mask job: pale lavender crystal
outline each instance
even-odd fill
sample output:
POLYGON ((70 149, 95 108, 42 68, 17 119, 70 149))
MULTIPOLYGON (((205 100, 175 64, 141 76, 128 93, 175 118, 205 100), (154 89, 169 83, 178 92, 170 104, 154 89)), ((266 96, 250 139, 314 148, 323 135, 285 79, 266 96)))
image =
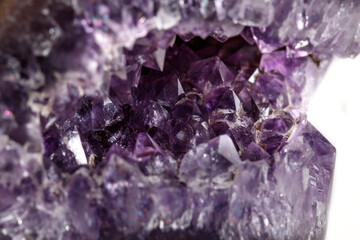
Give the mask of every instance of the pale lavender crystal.
POLYGON ((194 149, 188 152, 183 158, 179 170, 179 174, 180 180, 185 182, 192 194, 192 199, 195 205, 192 219, 192 223, 196 228, 205 230, 211 232, 212 227, 218 228, 221 227, 222 221, 226 221, 226 217, 225 213, 227 208, 229 195, 229 189, 232 184, 234 176, 241 162, 235 147, 230 137, 226 135, 221 135, 213 139, 206 143, 200 144, 194 149))
POLYGON ((123 153, 121 149, 116 149, 115 145, 109 152, 106 161, 106 165, 101 170, 100 189, 102 193, 103 203, 106 211, 114 225, 115 230, 113 234, 117 231, 127 234, 137 231, 143 223, 149 220, 144 216, 137 213, 142 210, 142 203, 142 194, 146 194, 146 179, 135 164, 131 159, 124 159, 122 156, 123 153))
POLYGON ((73 227, 67 234, 74 236, 78 235, 84 237, 88 239, 98 239, 100 222, 97 215, 96 210, 97 212, 96 206, 91 202, 96 201, 96 197, 91 195, 95 185, 92 179, 82 173, 78 173, 73 176, 67 187, 68 197, 68 210, 67 214, 70 222, 73 227))
POLYGON ((360 4, 356 1, 305 1, 269 0, 162 1, 156 0, 130 1, 2 0, 0 7, 0 239, 140 239, 227 239, 323 239, 326 232, 327 218, 335 160, 335 149, 306 119, 306 109, 310 99, 333 56, 356 56, 360 51, 360 4))
MULTIPOLYGON (((205 181, 210 183, 215 181, 213 184, 217 185, 216 181, 216 177, 229 177, 228 182, 231 181, 231 175, 229 171, 232 166, 238 166, 241 162, 235 147, 232 141, 229 136, 225 135, 220 135, 219 137, 212 139, 206 143, 198 145, 194 150, 192 150, 185 155, 182 160, 179 171, 180 178, 187 183, 192 184, 189 182, 193 181, 196 182, 197 178, 204 178, 205 181), (229 172, 229 176, 225 173, 229 172)), ((224 181, 224 185, 227 182, 223 180, 220 182, 224 181)))
POLYGON ((265 161, 253 162, 244 162, 241 169, 241 174, 239 174, 232 189, 229 214, 230 228, 234 235, 240 234, 244 238, 282 239, 291 236, 297 239, 316 239, 323 238, 325 234, 324 216, 328 210, 329 193, 330 189, 335 157, 335 148, 309 123, 300 125, 291 142, 275 155, 274 164, 271 168, 265 161), (325 181, 329 184, 324 185, 325 181))
POLYGON ((162 174, 175 176, 177 169, 177 163, 175 159, 171 155, 171 153, 165 152, 161 149, 159 145, 146 133, 138 133, 133 153, 136 158, 138 162, 139 167, 146 176, 153 175, 160 175, 162 174))

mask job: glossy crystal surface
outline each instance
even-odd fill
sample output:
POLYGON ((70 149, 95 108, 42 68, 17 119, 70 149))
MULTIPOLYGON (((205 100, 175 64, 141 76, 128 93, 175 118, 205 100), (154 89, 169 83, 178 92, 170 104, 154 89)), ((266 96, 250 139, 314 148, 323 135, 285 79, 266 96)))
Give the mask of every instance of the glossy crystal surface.
POLYGON ((174 1, 96 1, 36 0, 14 1, 2 0, 0 7, 0 239, 245 239, 323 239, 326 233, 327 217, 335 160, 335 149, 306 119, 307 105, 333 55, 348 57, 358 55, 360 30, 359 5, 356 1, 292 1, 272 0, 264 2, 256 0, 174 1))

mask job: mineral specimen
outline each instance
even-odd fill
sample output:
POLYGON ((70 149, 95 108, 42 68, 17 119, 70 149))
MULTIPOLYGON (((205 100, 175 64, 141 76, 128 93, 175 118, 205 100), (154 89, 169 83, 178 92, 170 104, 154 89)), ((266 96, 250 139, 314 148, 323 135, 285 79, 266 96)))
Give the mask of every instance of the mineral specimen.
POLYGON ((354 56, 360 52, 360 1, 274 0, 208 0, 145 0, 141 1, 73 0, 1 0, 0 8, 0 239, 175 239, 227 239, 323 239, 326 233, 327 217, 335 159, 335 149, 306 119, 306 107, 333 55, 345 57, 354 56))

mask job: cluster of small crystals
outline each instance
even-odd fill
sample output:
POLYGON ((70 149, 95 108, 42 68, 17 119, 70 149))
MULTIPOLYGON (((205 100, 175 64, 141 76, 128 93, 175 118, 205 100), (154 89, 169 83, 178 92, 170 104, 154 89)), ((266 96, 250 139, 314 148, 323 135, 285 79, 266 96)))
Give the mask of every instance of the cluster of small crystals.
POLYGON ((114 1, 50 0, 2 0, 0 7, 0 37, 0 239, 224 239, 319 239, 324 238, 336 150, 306 119, 306 106, 332 56, 354 56, 360 51, 359 4, 355 1, 289 1, 273 0, 231 1, 224 0, 204 1, 118 0, 114 1))

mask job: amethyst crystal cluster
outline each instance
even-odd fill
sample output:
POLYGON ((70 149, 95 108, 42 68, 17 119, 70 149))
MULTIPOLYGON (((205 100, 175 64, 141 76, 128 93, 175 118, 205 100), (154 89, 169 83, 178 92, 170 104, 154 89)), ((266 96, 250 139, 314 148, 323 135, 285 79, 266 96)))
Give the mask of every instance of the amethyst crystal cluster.
POLYGON ((227 239, 322 239, 325 235, 336 149, 306 120, 306 106, 332 56, 355 56, 360 50, 360 1, 274 0, 208 0, 144 0, 140 1, 120 0, 1 0, 0 8, 0 239, 174 239, 227 239))

